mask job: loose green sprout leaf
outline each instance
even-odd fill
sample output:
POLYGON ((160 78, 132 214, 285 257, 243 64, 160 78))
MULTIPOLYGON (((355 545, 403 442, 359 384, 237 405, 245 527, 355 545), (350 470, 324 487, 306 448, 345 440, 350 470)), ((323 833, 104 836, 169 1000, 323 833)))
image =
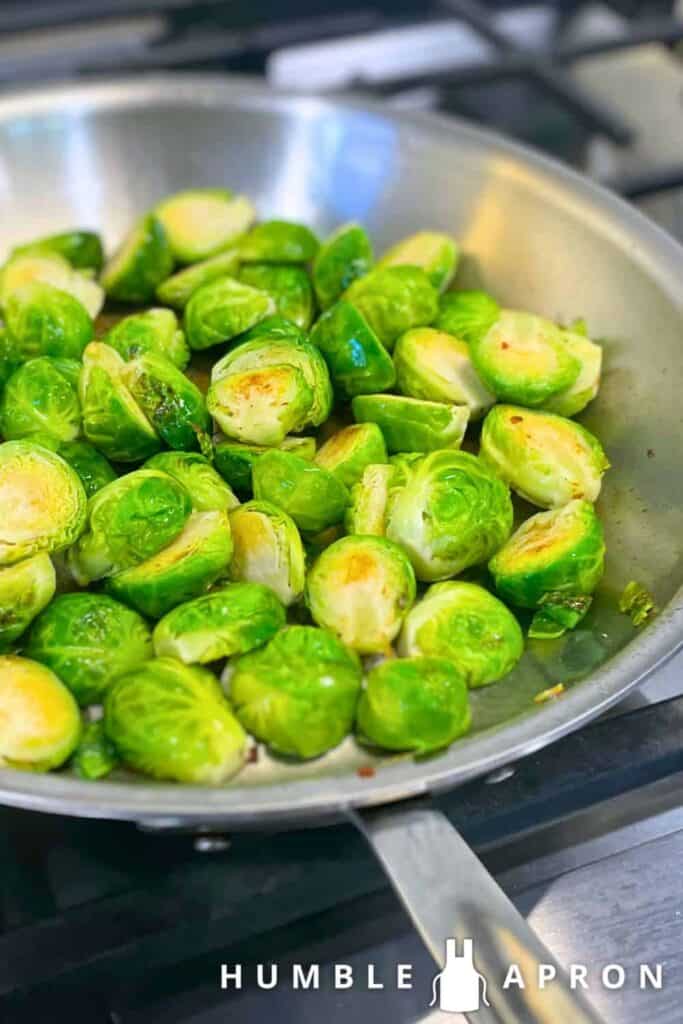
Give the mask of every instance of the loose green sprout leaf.
POLYGON ((189 493, 194 511, 205 511, 218 510, 229 511, 238 506, 239 502, 235 495, 206 457, 198 453, 190 452, 175 451, 158 453, 145 463, 145 467, 162 471, 173 477, 186 488, 189 493))
POLYGON ((59 595, 32 624, 26 646, 27 655, 51 669, 67 686, 81 707, 99 703, 118 677, 153 656, 152 638, 149 628, 139 614, 105 595, 85 592, 59 595))
POLYGON ((157 656, 173 656, 186 664, 205 664, 223 658, 243 654, 266 643, 285 625, 285 609, 271 590, 257 583, 233 583, 226 584, 210 593, 178 606, 162 618, 154 629, 154 645, 157 656))
POLYGON ((173 267, 173 254, 163 225, 154 215, 148 214, 137 223, 105 266, 102 273, 101 282, 109 298, 121 302, 139 304, 152 302, 158 285, 171 274, 173 267))
POLYGON ((366 687, 359 701, 357 715, 357 728, 363 740, 385 749, 399 751, 413 751, 417 754, 425 754, 445 747, 468 731, 471 720, 467 688, 458 668, 447 659, 435 657, 417 657, 398 660, 388 660, 377 666, 368 674, 366 687))
POLYGON ((130 393, 158 434, 170 448, 191 451, 199 447, 199 437, 210 430, 210 420, 203 396, 197 386, 165 356, 148 352, 127 363, 122 371, 122 378, 130 393))
POLYGON ((366 466, 387 461, 387 452, 382 432, 375 423, 361 423, 346 427, 331 436, 319 449, 314 460, 315 464, 331 472, 346 486, 350 488, 360 479, 366 466))
POLYGON ((43 355, 76 359, 80 359, 86 346, 93 336, 93 327, 91 319, 82 305, 68 293, 41 282, 35 281, 12 292, 5 305, 6 325, 12 339, 15 352, 24 360, 43 355))
POLYGON ((253 467, 253 486, 255 499, 271 502, 288 513, 301 530, 316 533, 342 520, 349 498, 348 490, 337 478, 327 471, 290 452, 274 449, 262 454, 253 467))
POLYGON ((592 595, 569 595, 562 593, 550 593, 544 596, 541 606, 536 612, 529 628, 528 635, 532 638, 542 639, 555 638, 562 635, 568 630, 574 629, 583 619, 587 613, 592 603, 592 595))
POLYGON ((429 325, 438 313, 438 293, 421 267, 399 266, 376 269, 354 282, 341 298, 357 307, 381 342, 391 351, 398 336, 411 328, 429 325))
POLYGON ((522 497, 543 508, 557 508, 578 497, 594 502, 600 493, 602 476, 609 464, 600 442, 587 430, 575 422, 557 415, 508 405, 497 405, 487 414, 481 434, 481 458, 522 497))
POLYGON ((375 422, 381 430, 389 452, 426 452, 448 448, 459 448, 465 433, 469 417, 467 406, 458 406, 395 395, 382 394, 378 395, 361 395, 354 398, 352 404, 354 418, 360 422, 375 422))
POLYGON ((239 251, 237 247, 233 247, 217 255, 184 268, 162 282, 156 289, 156 299, 164 305, 180 310, 184 309, 192 295, 201 287, 220 278, 236 276, 239 266, 239 251))
POLYGON ((402 335, 397 341, 394 353, 397 387, 402 394, 415 398, 467 406, 472 418, 479 418, 495 401, 495 397, 484 385, 473 366, 469 347, 467 343, 445 332, 426 327, 411 330, 402 335))
POLYGON ((165 199, 155 207, 154 213, 164 227, 174 258, 182 263, 192 263, 212 257, 232 243, 249 228, 255 218, 255 211, 250 201, 244 196, 235 197, 228 189, 206 188, 180 192, 165 199))
POLYGON ((42 254, 55 254, 65 259, 74 269, 83 270, 91 270, 99 274, 103 264, 103 249, 100 236, 96 233, 85 230, 74 230, 41 238, 14 248, 11 253, 10 259, 20 256, 42 254))
POLYGON ((305 330, 309 328, 314 317, 315 301, 311 281, 305 269, 298 266, 282 265, 267 263, 246 264, 239 272, 239 280, 270 295, 274 302, 277 314, 305 330))
POLYGON ((91 781, 106 777, 117 767, 119 759, 114 746, 105 734, 103 721, 99 720, 90 722, 85 725, 78 745, 74 754, 72 764, 76 775, 80 778, 91 781))
POLYGON ((570 387, 554 395, 543 404, 544 410, 568 417, 573 416, 582 411, 597 394, 600 384, 602 365, 602 348, 581 334, 562 330, 562 337, 573 357, 579 360, 581 367, 578 377, 570 387))
POLYGON ((284 606, 289 606, 298 601, 303 594, 305 579, 305 554, 298 530, 291 517, 274 505, 264 501, 250 501, 231 512, 230 520, 234 549, 230 570, 232 580, 263 584, 275 593, 284 606))
POLYGON ((166 357, 182 371, 186 368, 190 359, 190 353, 183 332, 179 327, 176 315, 170 309, 152 308, 142 313, 134 314, 120 320, 104 337, 103 341, 118 352, 126 361, 143 354, 150 353, 166 357))
POLYGON ((450 236, 438 232, 422 231, 399 242, 390 248, 377 263, 378 268, 405 265, 421 267, 425 272, 434 288, 442 292, 451 282, 457 269, 460 254, 457 244, 450 236))
POLYGON ((440 297, 438 314, 433 324, 434 329, 446 332, 469 344, 483 337, 497 321, 501 311, 497 302, 485 292, 473 290, 447 293, 440 297))
POLYGON ((324 550, 310 570, 306 585, 306 602, 316 623, 336 634, 349 647, 362 654, 385 653, 400 630, 404 618, 414 601, 416 592, 415 576, 409 559, 400 547, 388 540, 374 536, 348 536, 336 541, 324 550))
POLYGON ((193 293, 185 308, 184 323, 187 340, 192 349, 201 350, 229 340, 244 332, 275 312, 275 301, 265 292, 228 277, 223 277, 207 283, 193 293))
POLYGON ((72 544, 80 534, 86 522, 86 495, 78 476, 64 460, 50 450, 28 441, 10 441, 0 445, 0 566, 13 564, 42 551, 50 553, 62 550, 72 544))
POLYGON ((239 719, 248 731, 265 742, 277 753, 304 759, 315 757, 338 745, 351 729, 361 684, 361 670, 359 660, 328 631, 305 626, 292 626, 281 631, 261 650, 245 655, 237 660, 230 684, 231 697, 239 719))
POLYGON ((77 271, 62 257, 54 253, 39 253, 12 256, 0 271, 0 307, 7 311, 7 305, 12 294, 32 284, 43 284, 68 294, 82 306, 92 320, 97 317, 104 303, 104 290, 85 274, 77 271))
POLYGON ((103 455, 87 441, 75 441, 61 442, 56 451, 71 467, 78 475, 83 485, 88 499, 103 487, 117 478, 115 471, 103 455))
POLYGON ((533 639, 546 640, 557 639, 563 636, 566 631, 566 627, 555 619, 544 609, 539 609, 534 615, 528 630, 528 638, 533 639))
POLYGON ((104 729, 125 762, 134 769, 157 778, 197 784, 220 784, 240 770, 246 758, 247 738, 224 696, 214 675, 206 669, 184 665, 170 657, 150 660, 119 679, 108 695, 105 705, 104 729))
POLYGON ((657 613, 658 609, 652 594, 645 586, 636 581, 630 581, 625 588, 619 600, 619 611, 629 615, 634 626, 638 627, 642 625, 657 613))
POLYGON ((0 568, 0 651, 10 650, 32 621, 51 601, 56 589, 56 578, 55 571, 49 556, 43 552, 14 564, 0 568))
POLYGON ((240 243, 240 258, 242 262, 299 263, 308 263, 313 260, 318 250, 319 244, 314 234, 304 225, 281 220, 271 220, 257 225, 250 230, 240 243))
POLYGON ((357 278, 361 277, 370 270, 373 260, 373 255, 371 243, 364 229, 357 223, 348 223, 342 225, 326 239, 318 251, 313 264, 313 282, 319 305, 324 310, 328 309, 357 278))
POLYGON ((0 762, 5 766, 38 772, 46 771, 60 766, 70 757, 78 743, 81 731, 81 722, 77 705, 68 690, 49 669, 29 659, 8 655, 0 657, 0 701, 3 711, 0 721, 0 762))
POLYGON ((434 452, 413 462, 406 470, 406 483, 391 490, 387 522, 387 537, 402 546, 410 558, 419 580, 432 581, 450 577, 471 566, 485 562, 500 548, 511 532, 513 517, 512 503, 506 485, 478 458, 465 452, 445 450, 434 452))
POLYGON ((40 357, 26 362, 13 373, 6 385, 0 401, 0 433, 7 440, 31 439, 57 444, 74 440, 81 431, 81 413, 77 390, 79 363, 48 357, 40 357))
POLYGON ((502 678, 513 668, 523 653, 524 643, 522 631, 516 619, 504 604, 482 587, 472 583, 462 582, 445 582, 430 586, 422 600, 408 613, 398 644, 399 653, 405 657, 420 655, 449 659, 456 666, 470 688, 485 686, 502 678))
POLYGON ((358 309, 349 303, 340 301, 327 310, 311 330, 310 341, 319 348, 327 364, 335 391, 344 400, 359 394, 378 392, 393 387, 395 380, 395 370, 390 356, 358 309))
POLYGON ((386 531, 386 514, 390 487, 394 480, 395 468, 387 463, 366 465, 360 480, 351 489, 351 501, 345 516, 345 526, 348 534, 371 535, 383 537, 386 531))
MULTIPOLYGON (((265 452, 270 450, 269 446, 248 444, 227 440, 215 444, 214 459, 216 468, 223 478, 240 497, 249 497, 253 494, 252 479, 252 471, 255 461, 265 452)), ((313 437, 286 437, 279 446, 283 450, 290 451, 311 462, 316 454, 316 443, 313 437)))

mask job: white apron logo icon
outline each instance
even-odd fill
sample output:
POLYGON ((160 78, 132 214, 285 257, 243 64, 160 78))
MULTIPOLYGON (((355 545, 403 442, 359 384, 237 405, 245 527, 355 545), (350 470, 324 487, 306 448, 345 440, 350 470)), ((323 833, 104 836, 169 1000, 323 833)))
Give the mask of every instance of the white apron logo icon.
POLYGON ((438 993, 439 1009, 443 1011, 462 1013, 477 1011, 481 1006, 481 999, 488 1007, 486 979, 476 970, 473 960, 473 943, 471 939, 463 939, 463 956, 457 957, 456 939, 446 939, 446 961, 444 969, 435 976, 432 983, 432 999, 430 1007, 435 1005, 437 998, 437 984, 439 989, 438 993))

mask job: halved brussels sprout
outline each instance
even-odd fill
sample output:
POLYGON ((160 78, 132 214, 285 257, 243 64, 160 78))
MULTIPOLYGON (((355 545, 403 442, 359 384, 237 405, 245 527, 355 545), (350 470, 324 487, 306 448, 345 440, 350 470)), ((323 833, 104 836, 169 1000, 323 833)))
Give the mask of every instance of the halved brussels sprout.
POLYGON ((277 753, 304 759, 316 757, 338 745, 351 729, 361 684, 361 667, 358 658, 328 631, 306 626, 292 626, 280 631, 263 649, 244 655, 236 661, 230 683, 230 692, 237 716, 246 729, 277 753))
POLYGON ((459 448, 465 434, 470 412, 467 407, 389 394, 355 396, 352 402, 352 410, 355 419, 360 422, 374 422, 380 427, 389 452, 426 452, 449 448, 459 448))
POLYGON ((419 580, 433 581, 453 576, 469 567, 487 561, 502 545, 510 534, 513 520, 513 508, 508 488, 480 459, 466 452, 446 450, 434 452, 405 466, 406 483, 391 490, 389 501, 386 536, 403 547, 412 563, 419 580))
POLYGON ((234 548, 230 571, 232 580, 264 584, 275 593, 284 606, 289 606, 301 598, 304 588, 306 567, 304 550, 298 530, 291 517, 274 505, 265 501, 249 501, 232 511, 230 521, 234 548))
MULTIPOLYGON (((242 497, 249 497, 252 493, 252 471, 255 461, 270 447, 262 445, 253 445, 227 440, 216 443, 214 451, 214 457, 216 469, 235 492, 242 497)), ((316 454, 316 442, 314 437, 286 437, 279 446, 282 450, 290 451, 311 462, 316 454)))
POLYGON ((501 311, 499 305, 488 293, 478 290, 450 292, 441 296, 439 303, 439 311, 433 324, 434 328, 448 333, 469 344, 484 336, 499 318, 501 311))
POLYGON ((553 395, 543 406, 544 410, 568 417, 573 416, 582 411, 597 394, 600 384, 602 365, 602 348, 583 335, 563 329, 562 336, 573 357, 579 360, 581 367, 578 377, 570 387, 553 395))
POLYGON ((238 772, 246 759, 247 738, 223 694, 215 676, 207 669, 185 665, 172 658, 163 657, 149 661, 121 677, 108 694, 105 705, 104 727, 107 735, 125 762, 133 769, 156 778, 201 784, 219 784, 238 772))
POLYGON ((481 459, 520 495, 541 508, 557 508, 579 497, 595 502, 600 492, 602 476, 610 464, 598 439, 583 427, 573 421, 557 415, 508 405, 497 405, 486 415, 481 436, 481 459))
POLYGON ((147 560, 108 579, 106 585, 109 592, 151 618, 160 618, 177 605, 201 595, 218 579, 225 575, 231 559, 233 550, 229 520, 226 511, 193 512, 180 534, 169 544, 147 560))
POLYGON ((485 386, 474 368, 467 343, 445 332, 426 327, 411 330, 402 335, 397 341, 394 353, 397 385, 401 394, 420 399, 468 406, 471 418, 479 418, 495 401, 495 397, 485 386))
POLYGON ((207 459, 199 453, 174 451, 158 453, 145 463, 146 468, 159 470, 173 477, 187 489, 195 511, 203 511, 220 510, 229 511, 238 506, 239 502, 231 489, 207 459))
POLYGON ((91 342, 83 354, 83 365, 79 382, 79 395, 83 419, 83 431, 86 439, 110 459, 117 462, 135 462, 146 458, 160 449, 161 442, 156 432, 125 384, 124 376, 127 364, 114 349, 103 343, 91 342))
POLYGON ((390 487, 395 477, 395 468, 387 463, 366 465, 360 480, 351 489, 351 501, 345 516, 345 526, 348 534, 384 536, 386 531, 386 514, 390 487))
POLYGON ((83 485, 87 497, 89 498, 107 484, 116 479, 117 475, 113 468, 102 454, 88 442, 76 440, 62 443, 57 447, 57 452, 71 467, 78 475, 83 485))
POLYGON ((447 234, 429 231, 422 231, 400 241, 386 251, 376 265, 380 268, 402 265, 418 266, 424 270, 433 286, 439 291, 443 291, 451 282, 457 269, 460 253, 456 242, 447 234))
POLYGON ((323 469, 290 452, 272 449, 259 457, 252 470, 254 497, 259 500, 268 501, 287 512, 301 530, 316 533, 342 520, 349 498, 348 490, 334 475, 323 469))
POLYGON ((104 291, 98 284, 85 274, 77 271, 62 257, 54 253, 43 253, 16 255, 9 259, 0 272, 0 307, 6 310, 11 295, 29 285, 38 283, 51 287, 68 294, 82 306, 92 320, 96 319, 104 304, 104 291))
POLYGON ((234 196, 230 190, 217 188, 204 188, 185 191, 169 196, 155 207, 154 213, 164 227, 174 258, 183 263, 193 263, 215 255, 245 232, 255 220, 255 209, 245 196, 234 196))
POLYGON ((80 586, 138 564, 156 553, 180 534, 190 516, 192 505, 190 495, 182 484, 168 474, 155 469, 141 469, 118 478, 98 491, 88 503, 88 527, 69 552, 69 568, 80 586))
POLYGON ((72 759, 72 766, 75 773, 79 778, 91 781, 103 778, 110 774, 119 763, 119 759, 114 746, 105 733, 103 720, 89 721, 84 727, 79 742, 72 759))
POLYGON ((153 656, 152 635, 144 620, 134 611, 105 595, 93 593, 71 593, 58 596, 42 613, 32 625, 25 648, 28 656, 50 668, 64 683, 81 706, 99 703, 118 677, 153 656))
POLYGON ((101 277, 101 283, 110 298, 120 302, 137 304, 153 302, 156 287, 172 273, 174 260, 169 241, 161 221, 151 213, 139 220, 104 267, 101 277))
POLYGON ((324 310, 330 307, 354 281, 368 272, 372 266, 373 258, 372 245, 363 227, 355 222, 342 225, 333 232, 319 248, 313 264, 313 282, 319 305, 324 310))
POLYGON ((418 657, 398 660, 387 660, 371 670, 359 702, 356 721, 361 740, 389 750, 400 751, 413 751, 419 755, 442 749, 469 730, 471 719, 467 688, 463 678, 455 665, 444 658, 432 657, 418 657))
POLYGON ((252 327, 275 312, 275 302, 269 294, 229 277, 221 277, 202 286, 193 293, 185 307, 184 322, 186 336, 192 350, 201 350, 228 341, 252 327))
POLYGON ((423 599, 414 606, 406 618, 398 644, 398 651, 402 657, 425 656, 450 659, 471 689, 494 683, 510 672, 523 653, 524 645, 522 630, 517 620, 504 604, 482 587, 472 583, 458 581, 435 584, 428 588, 423 599))
POLYGON ((87 312, 80 302, 67 293, 42 282, 35 281, 12 292, 5 305, 5 318, 15 352, 24 360, 43 355, 76 359, 80 359, 86 346, 93 336, 93 324, 87 312))
POLYGON ((575 383, 581 367, 580 362, 565 343, 560 329, 549 321, 532 314, 503 309, 497 321, 484 335, 472 340, 470 344, 471 359, 478 374, 498 400, 528 406, 539 406, 558 393, 564 391, 575 383))
POLYGON ((319 247, 319 242, 309 228, 301 224, 280 220, 270 220, 257 225, 248 232, 240 244, 240 258, 242 262, 299 263, 308 263, 314 259, 319 247))
POLYGON ((74 440, 81 431, 81 413, 77 390, 79 363, 70 360, 40 357, 28 361, 18 368, 8 380, 0 401, 0 433, 6 440, 35 439, 47 444, 74 440))
POLYGON ((295 265, 281 265, 269 263, 253 263, 243 266, 239 273, 239 280, 270 295, 274 302, 277 314, 305 330, 311 325, 314 316, 315 302, 311 281, 305 269, 295 265))
POLYGON ((0 719, 0 763, 7 767, 41 772, 59 767, 69 758, 76 747, 81 733, 81 721, 77 705, 68 690, 49 669, 26 658, 8 655, 0 657, 0 704, 3 710, 0 719))
POLYGON ((20 256, 40 254, 55 254, 65 259, 74 269, 83 270, 91 270, 99 274, 103 264, 103 248, 100 236, 94 232, 86 230, 73 230, 40 238, 13 248, 9 259, 20 256))
POLYGON ((7 651, 24 632, 33 620, 51 601, 56 589, 56 574, 49 556, 45 553, 40 553, 11 565, 0 568, 0 651, 7 651))
POLYGON ((378 536, 348 536, 336 541, 323 551, 309 572, 306 585, 306 603, 315 622, 333 632, 349 647, 362 654, 387 652, 415 598, 416 590, 415 576, 410 561, 402 549, 392 542, 378 536))
POLYGON ((319 348, 327 364, 335 390, 342 399, 347 399, 359 394, 378 392, 393 387, 396 378, 394 366, 388 353, 358 309, 349 303, 340 301, 327 310, 314 326, 310 336, 311 342, 319 348))
POLYGON ((228 373, 211 383, 206 400, 207 408, 225 435, 241 441, 267 445, 279 445, 290 431, 303 429, 313 403, 313 393, 300 369, 288 364, 262 366, 228 373))
POLYGON ((203 395, 195 384, 165 356, 148 352, 128 362, 122 370, 122 378, 130 393, 158 434, 170 448, 191 451, 200 447, 201 439, 210 429, 210 420, 203 395))
POLYGON ((120 354, 125 361, 146 353, 152 353, 166 357, 182 371, 186 368, 190 359, 190 352, 183 332, 180 328, 175 314, 171 309, 152 308, 142 313, 135 314, 125 317, 109 330, 102 340, 120 354))
POLYGON ((391 351, 398 336, 411 328, 428 325, 433 321, 438 311, 438 294, 424 271, 420 267, 396 266, 376 269, 356 280, 344 294, 342 298, 357 307, 382 343, 391 351))
POLYGON ((348 426, 334 434, 320 447, 315 457, 314 462, 334 475, 349 488, 360 479, 366 466, 387 461, 387 452, 381 429, 374 423, 362 423, 348 426))
POLYGON ((193 264, 180 270, 162 282, 156 289, 156 299, 165 305, 180 310, 184 309, 192 295, 201 287, 220 278, 235 276, 239 267, 239 249, 235 246, 210 258, 193 264))
POLYGON ((0 445, 0 565, 11 565, 42 551, 53 552, 62 550, 72 544, 82 532, 86 519, 86 495, 78 476, 65 461, 52 451, 29 441, 10 441, 0 445))
POLYGON ((209 593, 178 606, 164 616, 154 628, 154 646, 156 655, 174 657, 186 664, 198 663, 202 664, 245 653, 266 643, 285 623, 286 617, 284 607, 270 589, 257 583, 238 583, 225 584, 209 593))

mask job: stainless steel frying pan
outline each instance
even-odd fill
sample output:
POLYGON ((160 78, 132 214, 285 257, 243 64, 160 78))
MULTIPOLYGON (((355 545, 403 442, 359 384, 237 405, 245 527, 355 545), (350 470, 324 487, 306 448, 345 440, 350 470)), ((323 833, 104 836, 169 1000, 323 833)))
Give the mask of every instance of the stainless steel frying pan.
POLYGON ((605 581, 588 620, 575 633, 553 644, 537 644, 509 679, 474 695, 474 730, 470 737, 430 760, 372 759, 348 741, 339 751, 309 765, 293 767, 263 757, 227 786, 214 789, 160 784, 123 775, 94 785, 66 776, 0 771, 0 802, 71 815, 130 819, 160 828, 215 823, 230 829, 283 827, 349 816, 364 830, 437 960, 442 960, 446 936, 474 936, 478 968, 488 977, 491 1008, 477 1011, 477 1021, 589 1021, 597 1018, 560 983, 514 995, 500 989, 505 965, 512 960, 526 969, 552 959, 444 818, 426 803, 397 803, 443 790, 522 757, 587 722, 613 704, 674 652, 683 637, 683 330, 683 250, 628 205, 549 159, 461 122, 397 112, 360 100, 283 97, 242 78, 170 75, 47 88, 0 101, 0 247, 72 225, 100 227, 112 245, 137 214, 165 194, 185 187, 226 183, 251 195, 262 214, 305 220, 323 233, 346 219, 366 222, 378 248, 424 226, 448 230, 461 240, 467 256, 459 283, 484 285, 507 303, 567 321, 585 315, 592 335, 605 340, 606 366, 603 388, 583 420, 601 436, 613 463, 599 507, 606 524, 609 557, 605 581), (664 611, 638 635, 616 609, 616 594, 633 577, 651 587, 664 611), (535 704, 534 695, 560 680, 566 693, 554 702, 535 704), (371 762, 376 771, 357 773, 371 762))

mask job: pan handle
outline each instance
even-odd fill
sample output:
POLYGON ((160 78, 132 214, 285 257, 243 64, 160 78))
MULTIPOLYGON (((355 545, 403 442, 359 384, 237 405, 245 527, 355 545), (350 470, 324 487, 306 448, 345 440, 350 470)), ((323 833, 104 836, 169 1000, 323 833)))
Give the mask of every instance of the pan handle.
POLYGON ((577 990, 571 990, 566 974, 442 812, 426 802, 364 811, 351 810, 350 817, 370 844, 430 953, 441 967, 445 964, 446 940, 455 938, 458 955, 462 953, 464 939, 471 939, 480 985, 458 992, 458 986, 435 981, 434 991, 442 1009, 461 1012, 476 1024, 558 1024, 561 1020, 578 1024, 601 1024, 601 1019, 577 990), (504 986, 504 980, 511 964, 517 965, 526 987, 514 983, 504 986), (471 1018, 466 1011, 473 1010, 472 997, 481 1001, 471 1018), (538 982, 540 965, 546 978, 544 988, 538 982), (487 1007, 482 997, 484 987, 481 976, 486 980, 487 1007), (554 969, 556 975, 552 981, 548 977, 554 969))

